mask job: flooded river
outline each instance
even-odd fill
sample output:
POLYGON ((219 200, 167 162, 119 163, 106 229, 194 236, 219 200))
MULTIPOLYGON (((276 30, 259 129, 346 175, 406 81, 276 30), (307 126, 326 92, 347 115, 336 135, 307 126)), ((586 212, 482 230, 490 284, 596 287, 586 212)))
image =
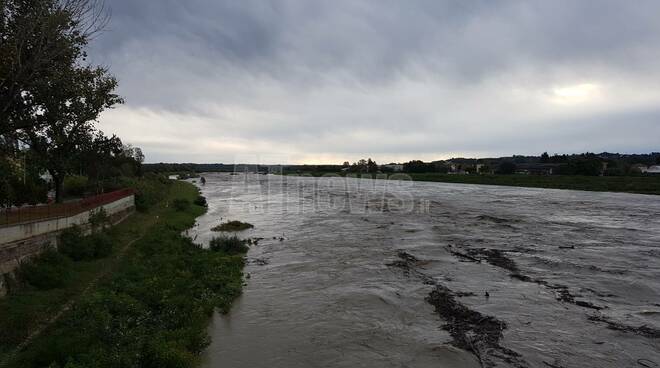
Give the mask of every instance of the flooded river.
POLYGON ((214 235, 209 228, 229 219, 252 222, 256 228, 241 233, 241 237, 264 238, 249 250, 245 291, 228 315, 215 315, 209 330, 212 342, 203 358, 203 367, 249 368, 342 367, 660 367, 660 197, 653 196, 349 178, 309 178, 262 175, 207 174, 202 191, 209 201, 209 210, 190 234, 201 244, 214 235))

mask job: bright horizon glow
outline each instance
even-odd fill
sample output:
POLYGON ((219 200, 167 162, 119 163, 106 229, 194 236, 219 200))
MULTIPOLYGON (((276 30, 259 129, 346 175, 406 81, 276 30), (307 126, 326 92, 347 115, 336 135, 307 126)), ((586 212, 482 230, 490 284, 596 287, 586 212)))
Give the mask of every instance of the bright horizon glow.
POLYGON ((599 97, 602 88, 597 84, 591 83, 580 83, 582 84, 571 85, 553 88, 552 92, 554 101, 558 103, 569 104, 574 104, 588 102, 593 100, 599 97))

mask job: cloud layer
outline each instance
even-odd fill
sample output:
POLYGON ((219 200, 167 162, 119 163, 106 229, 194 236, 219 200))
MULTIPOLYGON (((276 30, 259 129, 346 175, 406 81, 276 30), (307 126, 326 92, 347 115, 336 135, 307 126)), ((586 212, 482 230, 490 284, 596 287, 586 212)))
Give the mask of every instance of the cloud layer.
POLYGON ((101 128, 143 148, 149 162, 231 162, 242 159, 337 163, 369 156, 380 162, 419 158, 428 160, 460 156, 485 156, 593 151, 645 152, 658 149, 657 138, 660 134, 660 27, 658 1, 565 1, 525 2, 521 1, 353 0, 318 1, 298 0, 225 0, 112 0, 113 19, 108 29, 91 47, 93 61, 109 66, 120 81, 120 91, 128 103, 103 115, 101 128))

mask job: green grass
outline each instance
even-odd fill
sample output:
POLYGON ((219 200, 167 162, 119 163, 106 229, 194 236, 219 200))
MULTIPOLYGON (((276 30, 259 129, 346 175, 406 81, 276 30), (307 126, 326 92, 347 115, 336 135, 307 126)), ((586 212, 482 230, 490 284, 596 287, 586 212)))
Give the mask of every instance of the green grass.
POLYGON ((211 250, 218 252, 223 252, 227 254, 239 254, 247 252, 248 249, 247 240, 241 239, 235 235, 230 237, 226 236, 215 237, 210 241, 209 245, 211 250))
POLYGON ((200 248, 181 235, 207 209, 191 203, 198 197, 198 190, 189 183, 175 182, 170 185, 168 197, 145 213, 137 213, 113 229, 111 235, 117 250, 125 249, 125 255, 120 258, 118 250, 108 258, 94 261, 75 262, 73 266, 74 281, 65 287, 47 291, 25 290, 0 300, 0 330, 14 329, 16 335, 0 344, 0 352, 10 351, 41 321, 57 312, 70 298, 75 300, 74 307, 10 361, 8 367, 195 367, 199 355, 209 342, 205 329, 212 311, 217 308, 226 313, 235 298, 240 295, 243 279, 244 257, 200 248), (104 270, 110 270, 92 289, 83 293, 84 288, 104 270), (172 204, 178 199, 187 200, 192 204, 184 210, 176 210, 172 204), (139 236, 143 237, 127 249, 126 244, 139 236))

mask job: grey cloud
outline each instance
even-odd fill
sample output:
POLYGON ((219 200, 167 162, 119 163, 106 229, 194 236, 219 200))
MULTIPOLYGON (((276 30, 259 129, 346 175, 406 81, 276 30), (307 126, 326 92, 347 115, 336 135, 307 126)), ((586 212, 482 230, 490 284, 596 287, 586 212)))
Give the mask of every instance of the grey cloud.
MULTIPOLYGON (((660 82, 660 23, 656 21, 660 3, 648 0, 626 3, 614 0, 592 1, 442 1, 348 0, 326 1, 286 0, 224 0, 112 0, 113 19, 109 28, 92 46, 93 61, 108 65, 120 80, 120 91, 127 99, 125 110, 144 109, 206 119, 209 133, 226 140, 226 130, 246 138, 273 142, 274 151, 290 138, 329 140, 326 146, 316 147, 299 142, 288 142, 287 146, 307 150, 340 148, 345 154, 357 155, 362 150, 412 156, 416 153, 528 151, 535 136, 558 136, 557 149, 588 150, 603 146, 626 150, 644 149, 653 145, 642 136, 640 143, 634 135, 621 144, 602 137, 607 144, 585 142, 580 149, 579 137, 567 135, 573 125, 610 129, 603 117, 611 113, 635 115, 658 106, 657 96, 640 97, 615 111, 605 105, 577 111, 578 122, 568 125, 569 117, 562 115, 546 123, 545 111, 522 102, 518 104, 501 102, 498 88, 527 88, 529 92, 588 82, 617 83, 618 89, 635 90, 660 82), (382 135, 380 145, 366 144, 358 133, 363 130, 382 135), (494 123, 511 134, 497 138, 506 145, 490 141, 494 123), (490 103, 497 110, 497 103, 502 103, 496 118, 478 111, 490 103), (537 123, 527 130, 519 121, 527 118, 537 123), (411 88, 399 97, 394 89, 411 88), (460 129, 472 132, 465 138, 460 136, 460 129), (412 128, 418 135, 405 133, 412 128)), ((641 118, 628 123, 640 130, 655 128, 641 118)), ((179 161, 169 148, 162 147, 171 160, 179 161)), ((187 124, 180 120, 169 124, 187 124)))

